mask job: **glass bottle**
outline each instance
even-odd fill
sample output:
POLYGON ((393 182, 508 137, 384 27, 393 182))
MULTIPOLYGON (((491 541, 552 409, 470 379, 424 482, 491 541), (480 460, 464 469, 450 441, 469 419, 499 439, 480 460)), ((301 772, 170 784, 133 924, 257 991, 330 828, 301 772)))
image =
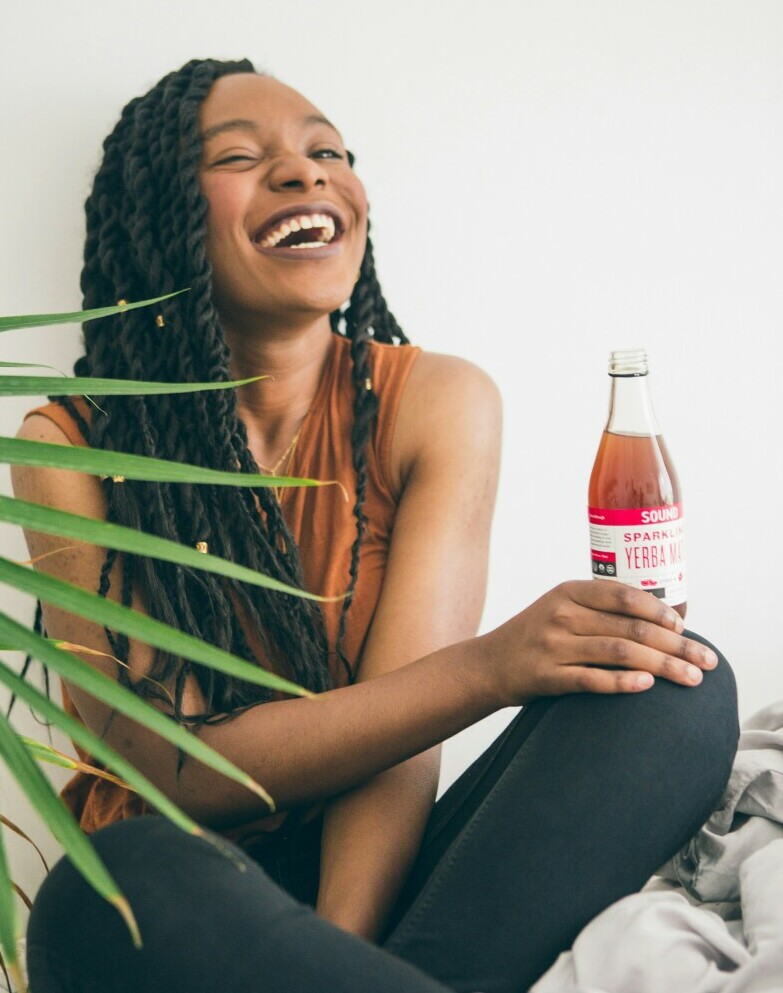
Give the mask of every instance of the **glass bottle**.
POLYGON ((679 481, 655 417, 648 382, 648 359, 644 349, 612 351, 610 358, 611 393, 609 418, 601 440, 589 483, 588 509, 593 577, 623 582, 657 596, 685 616, 687 599, 683 509, 679 481))

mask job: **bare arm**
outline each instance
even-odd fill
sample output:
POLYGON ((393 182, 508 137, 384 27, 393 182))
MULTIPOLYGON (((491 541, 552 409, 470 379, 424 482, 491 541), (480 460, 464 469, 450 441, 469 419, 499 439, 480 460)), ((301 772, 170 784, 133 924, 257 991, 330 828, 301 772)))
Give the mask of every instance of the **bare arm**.
MULTIPOLYGON (((425 353, 417 360, 404 393, 394 437, 392 464, 401 497, 395 521, 385 578, 359 670, 359 680, 371 679, 414 661, 432 651, 476 634, 485 596, 489 532, 497 484, 501 432, 499 395, 490 380, 474 367, 458 359, 425 353)), ((378 937, 416 856, 437 791, 440 751, 438 746, 392 768, 329 804, 324 819, 318 911, 328 920, 372 940, 378 937)))
MULTIPOLYGON (((200 736, 266 786, 282 809, 341 793, 439 742, 491 712, 542 695, 580 691, 613 693, 637 691, 641 671, 689 685, 687 660, 703 668, 714 664, 702 645, 682 638, 680 616, 649 595, 607 582, 587 581, 561 584, 492 633, 442 649, 396 671, 308 700, 290 700, 261 705, 224 724, 204 728, 200 736), (603 664, 624 666, 620 671, 598 668, 603 664)), ((243 823, 266 812, 255 795, 194 761, 188 761, 178 782, 175 776, 175 749, 133 721, 118 716, 106 738, 182 808, 202 822, 217 827, 243 823)), ((97 478, 62 470, 18 467, 11 476, 18 497, 98 518, 105 516, 103 494, 97 478)), ((36 567, 92 590, 96 588, 104 551, 86 544, 43 559, 36 567)), ((101 651, 110 651, 102 627, 45 605, 44 618, 48 634, 101 651)), ((107 706, 69 685, 75 704, 87 726, 101 734, 108 716, 107 706)), ((18 436, 66 444, 61 431, 44 417, 30 417, 18 436)), ((152 649, 132 641, 130 656, 132 678, 140 678, 150 668, 152 649)), ((26 533, 32 557, 63 546, 67 542, 33 532, 26 533)), ((86 662, 113 676, 114 663, 87 655, 86 662)), ((191 683, 183 703, 185 709, 200 707, 197 689, 191 683)), ((133 604, 143 609, 143 598, 136 590, 133 604)))

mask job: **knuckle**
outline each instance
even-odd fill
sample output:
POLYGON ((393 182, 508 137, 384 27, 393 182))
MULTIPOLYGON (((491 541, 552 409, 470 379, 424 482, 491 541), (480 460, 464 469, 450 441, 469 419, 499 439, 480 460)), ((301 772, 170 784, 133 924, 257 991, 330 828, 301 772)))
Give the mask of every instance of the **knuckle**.
POLYGON ((600 664, 610 664, 612 660, 614 639, 608 637, 604 637, 597 640, 595 647, 597 652, 597 658, 592 660, 600 664))
POLYGON ((622 584, 617 584, 617 588, 615 596, 617 606, 621 612, 630 611, 634 607, 636 600, 635 592, 632 588, 622 584))
POLYGON ((645 622, 639 619, 632 619, 628 626, 628 635, 631 640, 638 642, 644 642, 648 635, 649 629, 649 625, 645 622))
POLYGON ((623 664, 628 660, 629 652, 629 646, 627 642, 619 639, 611 639, 609 643, 610 658, 614 663, 623 664))
POLYGON ((596 685, 596 677, 594 672, 589 669, 580 669, 575 675, 575 690, 584 693, 594 692, 596 685))
POLYGON ((668 655, 663 655, 661 665, 661 674, 668 679, 674 679, 680 675, 682 666, 679 661, 668 655))
POLYGON ((563 627, 569 625, 572 614, 570 603, 566 601, 559 601, 553 609, 551 617, 553 624, 563 627))
POLYGON ((565 581, 555 586, 555 591, 559 593, 561 600, 565 599, 569 601, 573 599, 575 581, 565 581))
POLYGON ((700 646, 683 636, 680 640, 680 650, 679 654, 684 658, 690 660, 696 660, 701 658, 700 646))

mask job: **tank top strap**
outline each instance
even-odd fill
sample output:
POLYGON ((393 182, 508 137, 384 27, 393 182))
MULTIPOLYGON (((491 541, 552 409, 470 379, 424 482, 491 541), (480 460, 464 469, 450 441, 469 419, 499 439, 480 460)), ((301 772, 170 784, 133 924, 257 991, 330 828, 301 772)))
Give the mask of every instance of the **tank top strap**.
MULTIPOLYGON (((24 420, 33 415, 38 415, 46 417, 60 428, 74 446, 86 447, 89 443, 84 436, 78 422, 68 410, 60 404, 55 402, 51 402, 28 411, 24 416, 24 420)), ((86 400, 82 396, 70 398, 78 413, 89 426, 90 420, 90 408, 86 400)))
POLYGON ((391 449, 399 406, 405 385, 412 367, 421 350, 418 346, 406 345, 402 346, 380 343, 373 343, 371 355, 373 388, 378 398, 379 404, 375 435, 375 449, 380 481, 386 490, 390 491, 391 469, 391 449))

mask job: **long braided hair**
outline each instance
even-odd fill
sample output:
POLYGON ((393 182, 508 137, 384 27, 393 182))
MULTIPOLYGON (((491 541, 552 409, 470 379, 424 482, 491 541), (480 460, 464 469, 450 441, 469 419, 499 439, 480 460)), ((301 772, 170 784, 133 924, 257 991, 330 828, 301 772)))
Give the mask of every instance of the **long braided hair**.
MULTIPOLYGON (((122 299, 139 300, 189 287, 191 291, 163 302, 154 314, 146 307, 84 324, 85 355, 75 363, 75 375, 165 381, 229 381, 229 353, 212 299, 211 272, 205 249, 207 203, 198 185, 197 170, 201 152, 197 112, 215 80, 226 74, 255 72, 250 61, 192 60, 126 106, 115 129, 104 143, 104 157, 86 205, 87 231, 81 285, 86 309, 122 299)), ((319 692, 332 686, 323 617, 313 602, 164 562, 125 554, 121 574, 121 603, 130 605, 134 579, 143 587, 150 615, 251 661, 256 661, 238 617, 238 604, 246 622, 261 634, 265 655, 303 687, 319 692)), ((106 480, 107 520, 190 544, 206 540, 210 551, 295 586, 304 584, 298 550, 271 489, 106 480)), ((99 398, 88 425, 69 398, 53 398, 71 412, 89 446, 173 460, 228 471, 258 472, 232 389, 188 394, 99 398)), ((355 486, 356 535, 350 555, 348 588, 339 624, 337 652, 351 682, 355 675, 343 650, 346 622, 356 584, 365 525, 366 451, 379 405, 371 384, 370 341, 407 344, 407 339, 386 305, 375 271, 370 238, 348 306, 329 315, 332 332, 349 337, 355 395, 351 439, 355 486)), ((173 716, 179 723, 215 723, 272 697, 267 689, 159 651, 150 674, 153 680, 175 683, 173 716), (185 679, 193 673, 207 702, 204 714, 184 715, 181 708, 185 679)), ((98 592, 106 597, 117 553, 109 549, 101 571, 98 592)), ((128 658, 128 638, 106 629, 115 656, 124 663, 128 658)), ((141 680, 132 687, 139 695, 167 699, 151 680, 141 680)), ((126 667, 118 666, 118 679, 131 687, 126 667)))

